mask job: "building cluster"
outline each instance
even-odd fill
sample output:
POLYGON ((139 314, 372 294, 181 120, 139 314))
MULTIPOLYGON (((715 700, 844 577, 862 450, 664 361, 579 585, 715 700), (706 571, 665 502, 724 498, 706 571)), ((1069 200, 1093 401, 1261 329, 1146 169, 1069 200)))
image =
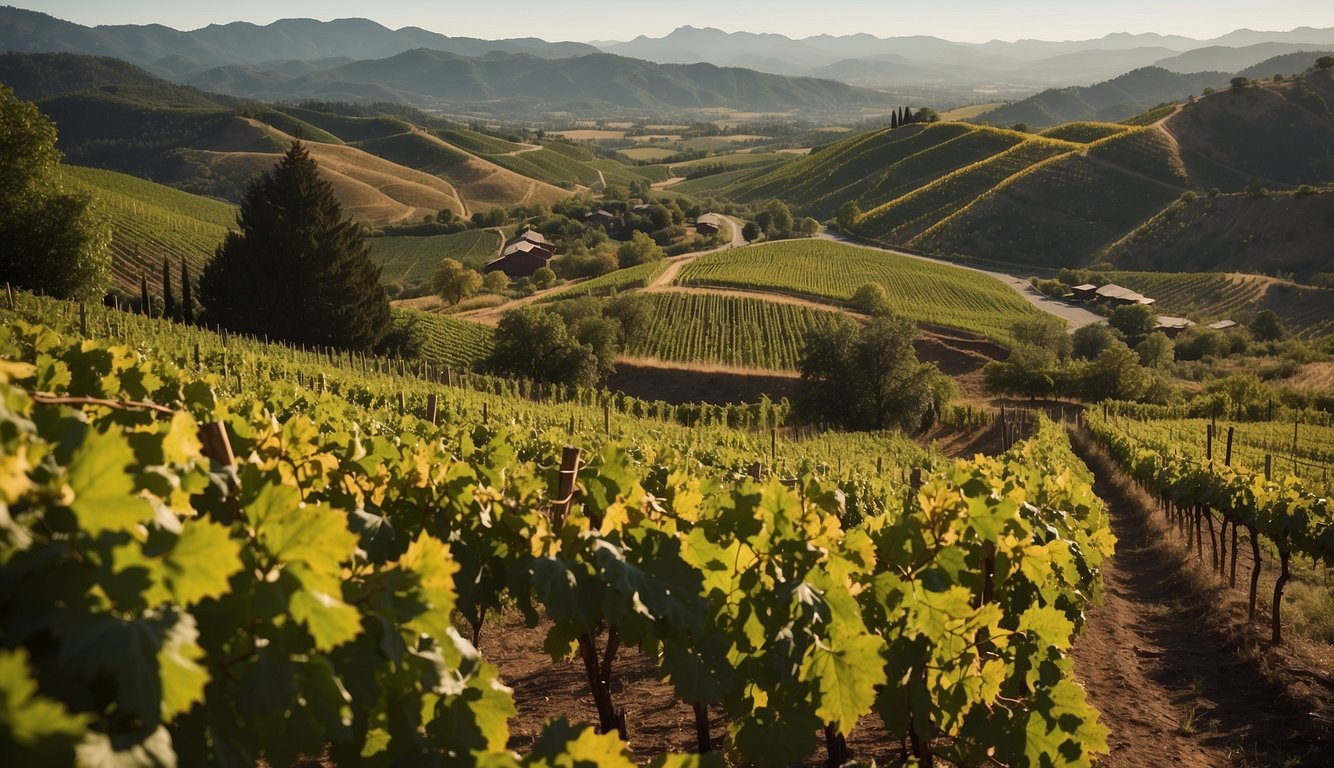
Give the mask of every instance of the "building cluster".
MULTIPOLYGON (((1113 308, 1138 304, 1152 307, 1157 301, 1127 288, 1111 283, 1100 286, 1085 284, 1073 287, 1070 299, 1077 301, 1100 304, 1113 308)), ((1162 332, 1170 338, 1174 338, 1183 331, 1197 324, 1187 318, 1162 315, 1157 315, 1155 329, 1162 332)), ((1208 328, 1221 331, 1236 327, 1237 323, 1231 320, 1223 320, 1209 324, 1208 328)))
POLYGON ((514 238, 505 243, 499 256, 485 265, 483 272, 502 271, 513 280, 530 276, 540 268, 547 266, 556 253, 554 244, 541 233, 526 226, 518 232, 514 238))

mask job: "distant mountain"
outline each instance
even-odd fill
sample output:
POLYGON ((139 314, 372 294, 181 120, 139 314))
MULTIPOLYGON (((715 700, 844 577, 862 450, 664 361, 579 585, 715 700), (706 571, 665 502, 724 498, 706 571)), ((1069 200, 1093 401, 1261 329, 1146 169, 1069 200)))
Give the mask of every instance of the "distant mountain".
POLYGON ((1334 44, 1323 50, 1310 50, 1280 55, 1239 71, 1237 75, 1253 79, 1268 79, 1275 75, 1282 75, 1286 76, 1301 74, 1312 68, 1316 60, 1323 56, 1334 56, 1334 44))
POLYGON ((551 61, 524 54, 493 53, 476 58, 419 48, 384 59, 356 61, 320 70, 290 75, 257 66, 231 66, 205 71, 189 81, 198 87, 242 97, 269 100, 320 99, 362 101, 393 101, 424 106, 457 105, 491 105, 508 101, 527 111, 558 108, 572 104, 599 105, 604 108, 660 111, 708 108, 724 108, 750 111, 800 109, 854 109, 860 106, 889 106, 893 101, 885 94, 830 80, 785 77, 739 68, 722 68, 708 64, 659 64, 602 53, 551 61))
POLYGON ((1236 72, 1280 55, 1320 49, 1320 44, 1313 43, 1264 42, 1237 48, 1218 46, 1205 47, 1158 61, 1155 65, 1177 73, 1188 73, 1212 71, 1236 72))
POLYGON ((1177 101, 1199 93, 1206 87, 1219 87, 1227 84, 1231 75, 1221 72, 1208 72, 1183 75, 1156 67, 1145 67, 1092 86, 1050 89, 1026 99, 982 114, 972 120, 1006 127, 1019 123, 1040 127, 1081 120, 1118 121, 1127 119, 1164 102, 1177 101))
POLYGON ((391 30, 367 19, 345 19, 327 22, 305 19, 285 19, 262 26, 241 22, 210 26, 185 33, 159 25, 127 25, 88 27, 64 21, 43 13, 6 6, 0 8, 0 51, 29 52, 63 52, 111 56, 133 63, 161 76, 177 79, 219 66, 252 64, 276 59, 306 61, 344 57, 351 59, 385 58, 422 47, 472 57, 496 51, 555 59, 596 53, 598 49, 583 43, 551 42, 530 38, 491 41, 450 37, 415 27, 391 30))

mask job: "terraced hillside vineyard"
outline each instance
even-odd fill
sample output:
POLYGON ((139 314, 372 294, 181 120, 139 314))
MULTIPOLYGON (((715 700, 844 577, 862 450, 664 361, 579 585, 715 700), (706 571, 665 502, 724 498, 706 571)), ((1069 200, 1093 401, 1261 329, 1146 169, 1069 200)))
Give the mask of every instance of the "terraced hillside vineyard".
POLYGON ((645 294, 651 308, 651 320, 628 345, 627 355, 677 362, 699 363, 751 368, 791 370, 798 368, 807 331, 819 327, 827 327, 841 320, 834 312, 746 297, 670 292, 645 294))
POLYGON ((707 255, 684 267, 677 281, 685 285, 754 288, 847 301, 860 286, 872 282, 883 285, 895 310, 914 321, 963 329, 1009 344, 1013 321, 1036 315, 1040 311, 993 277, 926 260, 821 240, 800 240, 768 244, 707 255))
POLYGON ((488 326, 457 319, 447 315, 395 308, 394 313, 404 313, 421 324, 425 333, 426 341, 422 350, 422 357, 435 365, 445 366, 458 370, 472 370, 491 353, 493 330, 488 326))
POLYGON ((71 188, 86 190, 96 195, 100 209, 108 215, 112 229, 112 277, 114 286, 128 293, 138 292, 141 274, 150 276, 150 290, 156 295, 160 290, 160 271, 164 258, 176 269, 180 259, 184 258, 197 278, 229 229, 235 227, 237 208, 231 204, 194 195, 121 173, 74 166, 62 166, 62 174, 71 188))
POLYGON ((1334 289, 1313 287, 1261 275, 1211 272, 1107 272, 1108 279, 1154 298, 1158 310, 1165 314, 1194 317, 1204 323, 1229 319, 1244 323, 1256 312, 1265 309, 1274 311, 1287 328, 1300 336, 1312 338, 1334 332, 1334 289))

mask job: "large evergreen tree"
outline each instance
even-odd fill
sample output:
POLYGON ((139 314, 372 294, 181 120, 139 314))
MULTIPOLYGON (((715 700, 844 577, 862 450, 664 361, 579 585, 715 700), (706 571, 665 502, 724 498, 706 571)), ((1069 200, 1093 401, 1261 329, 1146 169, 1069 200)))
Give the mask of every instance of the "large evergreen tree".
POLYGON ((191 281, 189 275, 188 266, 183 255, 181 258, 181 316, 182 322, 188 325, 193 325, 194 321, 194 308, 191 281))
POLYGON ((164 257, 162 267, 163 318, 174 320, 177 316, 177 309, 173 289, 171 283, 171 273, 168 259, 164 257))
POLYGON ((200 278, 198 294, 207 321, 244 333, 264 334, 296 343, 367 349, 381 340, 391 327, 387 295, 379 282, 380 270, 369 257, 370 246, 360 225, 345 216, 329 182, 319 177, 316 162, 299 140, 294 142, 275 170, 263 174, 248 187, 238 217, 239 231, 230 231, 200 278))

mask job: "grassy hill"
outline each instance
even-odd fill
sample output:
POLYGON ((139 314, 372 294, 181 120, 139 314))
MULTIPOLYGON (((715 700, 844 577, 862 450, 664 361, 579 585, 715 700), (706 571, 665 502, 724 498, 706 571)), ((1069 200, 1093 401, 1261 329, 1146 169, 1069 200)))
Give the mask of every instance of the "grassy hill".
POLYGON ((1104 253, 1104 260, 1128 269, 1144 270, 1167 264, 1182 271, 1212 270, 1242 270, 1272 274, 1291 274, 1302 280, 1317 272, 1329 271, 1334 262, 1334 188, 1310 195, 1274 194, 1263 197, 1234 194, 1200 198, 1192 202, 1171 205, 1133 230, 1104 253))
POLYGON ((1040 312, 1003 283, 983 274, 935 262, 822 240, 780 242, 709 254, 684 267, 676 281, 683 285, 754 288, 845 301, 862 285, 873 281, 884 286, 895 310, 916 322, 968 330, 1007 344, 1012 342, 1011 327, 1014 321, 1040 312))
POLYGON ((501 242, 501 236, 493 230, 470 230, 449 235, 425 236, 391 236, 375 237, 370 240, 372 258, 382 267, 381 280, 385 285, 394 284, 406 288, 427 284, 443 259, 452 257, 470 267, 478 269, 498 253, 501 242))
POLYGON ((63 183, 69 188, 86 190, 96 194, 99 208, 110 218, 113 235, 111 245, 113 286, 128 293, 137 294, 141 275, 148 275, 151 293, 160 293, 160 271, 163 260, 168 259, 175 273, 181 258, 186 259, 196 280, 229 228, 235 226, 236 207, 226 203, 193 195, 142 179, 109 171, 64 165, 61 170, 63 183))
MULTIPOLYGON (((139 68, 114 59, 66 54, 10 54, 0 55, 0 76, 23 96, 38 100, 40 108, 57 123, 60 147, 72 163, 130 173, 192 192, 238 201, 251 175, 274 164, 293 136, 300 135, 323 164, 342 202, 361 220, 374 224, 402 221, 448 209, 464 215, 483 208, 527 202, 556 202, 579 188, 666 178, 665 168, 640 169, 596 156, 585 148, 558 141, 525 144, 486 134, 404 107, 373 108, 323 103, 271 106, 169 83, 139 68)), ((292 73, 306 68, 289 66, 292 73)))

